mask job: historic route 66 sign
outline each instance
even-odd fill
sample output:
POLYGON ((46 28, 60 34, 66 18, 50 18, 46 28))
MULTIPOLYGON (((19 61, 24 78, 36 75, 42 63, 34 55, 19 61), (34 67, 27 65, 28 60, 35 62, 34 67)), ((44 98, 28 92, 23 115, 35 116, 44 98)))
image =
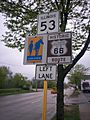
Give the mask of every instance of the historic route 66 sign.
POLYGON ((61 41, 52 41, 51 44, 52 45, 51 52, 52 55, 63 55, 67 53, 67 49, 66 45, 67 41, 65 40, 61 41))
POLYGON ((72 50, 71 45, 72 45, 71 40, 71 32, 61 32, 63 33, 59 33, 49 34, 48 39, 47 54, 47 63, 62 64, 71 63, 72 50))

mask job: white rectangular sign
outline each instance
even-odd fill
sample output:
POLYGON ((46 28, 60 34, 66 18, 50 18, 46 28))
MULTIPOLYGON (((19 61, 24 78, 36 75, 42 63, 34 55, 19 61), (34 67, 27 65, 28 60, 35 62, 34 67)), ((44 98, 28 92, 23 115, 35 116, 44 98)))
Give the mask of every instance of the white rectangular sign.
POLYGON ((45 65, 36 65, 36 71, 35 76, 36 80, 55 80, 56 78, 56 65, 49 65, 43 64, 45 65))
POLYGON ((62 33, 57 33, 49 34, 48 37, 47 52, 47 63, 54 64, 64 64, 71 63, 72 55, 72 39, 71 32, 60 32, 62 33))
POLYGON ((44 14, 40 14, 38 17, 38 34, 45 34, 54 32, 58 32, 59 30, 59 12, 58 11, 56 12, 52 12, 44 14))

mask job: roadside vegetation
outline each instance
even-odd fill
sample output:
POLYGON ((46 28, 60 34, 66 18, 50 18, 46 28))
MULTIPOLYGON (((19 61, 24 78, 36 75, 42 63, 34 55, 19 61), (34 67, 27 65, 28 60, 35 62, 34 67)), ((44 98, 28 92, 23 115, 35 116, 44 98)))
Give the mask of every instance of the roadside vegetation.
MULTIPOLYGON (((0 96, 5 95, 10 95, 14 94, 27 93, 31 92, 38 91, 38 89, 43 89, 44 83, 45 82, 40 80, 36 81, 34 77, 32 80, 30 80, 26 77, 21 74, 22 73, 17 73, 13 74, 11 70, 7 67, 5 66, 1 66, 0 69, 0 96)), ((57 84, 56 81, 48 81, 48 89, 51 89, 51 93, 56 94, 57 92, 57 86, 56 88, 57 84)), ((64 84, 64 88, 67 88, 68 86, 68 84, 64 84)))
POLYGON ((64 120, 80 120, 79 107, 78 105, 68 105, 70 106, 65 106, 65 111, 64 120))
MULTIPOLYGON (((69 106, 64 106, 64 120, 80 120, 79 107, 78 105, 67 105, 69 106)), ((56 116, 55 115, 52 119, 52 120, 56 120, 56 116)))
POLYGON ((69 84, 73 85, 75 88, 80 90, 81 88, 81 81, 85 79, 85 75, 86 75, 89 69, 90 68, 86 68, 84 65, 80 64, 76 64, 78 65, 74 65, 76 66, 72 68, 68 75, 69 84))
POLYGON ((17 88, 12 88, 8 89, 0 89, 0 96, 11 95, 17 94, 26 93, 35 92, 32 90, 25 90, 17 88))
POLYGON ((0 69, 0 95, 8 95, 13 94, 24 93, 33 91, 31 90, 30 89, 31 85, 31 81, 26 78, 28 77, 25 77, 20 73, 13 74, 9 68, 5 66, 1 66, 0 69))
MULTIPOLYGON (((17 73, 13 74, 11 70, 7 67, 5 66, 1 66, 0 69, 0 96, 5 95, 10 95, 14 94, 27 93, 31 92, 38 91, 38 89, 43 89, 44 81, 35 80, 35 78, 34 78, 31 80, 30 80, 26 77, 21 74, 22 73, 17 73)), ((48 89, 50 89, 55 88, 56 90, 56 81, 48 81, 48 89)))
MULTIPOLYGON (((79 109, 79 105, 64 105, 64 120, 80 120, 80 114, 79 109)), ((78 90, 75 90, 71 96, 70 95, 71 99, 73 97, 78 97, 79 93, 78 90)), ((56 120, 56 115, 51 119, 52 120, 56 120)))

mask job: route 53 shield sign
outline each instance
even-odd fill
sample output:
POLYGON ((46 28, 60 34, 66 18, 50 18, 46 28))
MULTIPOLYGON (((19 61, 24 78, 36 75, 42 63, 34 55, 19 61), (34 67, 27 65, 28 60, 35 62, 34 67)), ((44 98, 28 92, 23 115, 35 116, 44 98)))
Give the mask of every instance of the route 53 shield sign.
POLYGON ((38 15, 38 34, 45 34, 54 32, 58 32, 59 24, 59 12, 58 11, 56 12, 52 12, 44 14, 42 14, 38 15))

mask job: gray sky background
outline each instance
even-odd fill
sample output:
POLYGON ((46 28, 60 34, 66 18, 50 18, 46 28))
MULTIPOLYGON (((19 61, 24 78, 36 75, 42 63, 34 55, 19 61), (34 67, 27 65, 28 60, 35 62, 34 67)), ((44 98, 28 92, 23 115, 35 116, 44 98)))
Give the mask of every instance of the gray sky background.
MULTIPOLYGON (((35 65, 23 65, 24 50, 21 52, 20 52, 16 49, 9 48, 4 45, 5 44, 0 41, 0 66, 8 66, 12 72, 17 73, 21 73, 26 76, 30 79, 32 79, 34 77, 35 73, 35 65)), ((79 60, 78 64, 82 64, 86 66, 84 67, 88 67, 86 68, 90 67, 90 51, 87 51, 83 57, 79 60)), ((3 22, 4 20, 1 14, 0 15, 0 39, 2 38, 2 34, 4 34, 7 29, 6 28, 5 26, 4 28, 3 22)), ((90 74, 90 70, 89 73, 87 74, 90 74)))
MULTIPOLYGON (((25 76, 26 76, 30 79, 32 79, 35 75, 35 65, 23 65, 24 50, 21 51, 23 52, 19 52, 18 49, 14 49, 6 47, 3 42, 0 41, 0 66, 5 66, 9 67, 12 72, 15 73, 21 73, 25 76)), ((4 19, 0 13, 0 40, 2 38, 2 34, 4 34, 7 29, 3 24, 4 19)))

